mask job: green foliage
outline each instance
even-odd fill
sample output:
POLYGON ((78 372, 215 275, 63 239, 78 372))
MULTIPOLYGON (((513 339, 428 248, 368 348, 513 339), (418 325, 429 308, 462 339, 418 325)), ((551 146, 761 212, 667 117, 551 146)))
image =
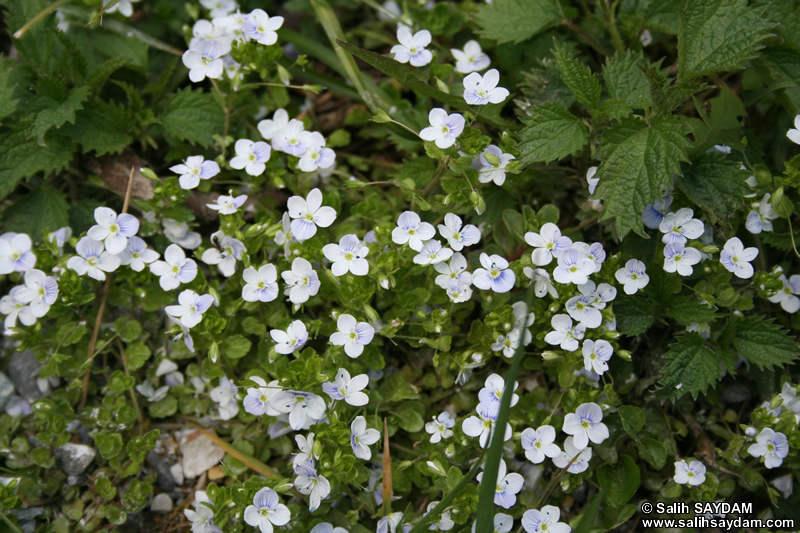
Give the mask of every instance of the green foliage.
POLYGON ((571 114, 568 110, 556 104, 546 104, 532 109, 530 116, 525 121, 526 127, 521 131, 522 141, 519 146, 523 162, 549 162, 554 160, 561 159, 581 149, 586 145, 588 138, 587 128, 580 119, 571 114))
POLYGON ((8 230, 40 237, 46 231, 54 231, 69 224, 68 211, 68 205, 65 195, 57 190, 49 188, 38 188, 22 198, 4 210, 0 216, 0 220, 8 230))
POLYGON ((34 139, 30 139, 26 130, 16 130, 0 136, 0 198, 4 197, 10 193, 23 178, 32 176, 40 172, 47 173, 60 171, 71 161, 75 146, 69 139, 59 136, 52 136, 47 139, 46 145, 41 145, 34 139))
POLYGON ((528 39, 561 21, 560 7, 555 0, 497 0, 481 7, 475 18, 481 29, 481 35, 486 38, 495 40, 499 43, 518 42, 528 39))
POLYGON ((110 153, 118 153, 133 142, 133 137, 130 133, 135 124, 135 118, 123 106, 101 100, 95 102, 89 107, 78 113, 74 124, 63 127, 61 131, 68 135, 75 141, 80 144, 84 153, 94 151, 98 157, 110 153))
POLYGON ((607 60, 603 67, 603 76, 610 98, 621 100, 634 109, 642 109, 645 105, 652 106, 649 83, 646 75, 640 66, 644 64, 645 60, 642 53, 628 50, 623 54, 618 54, 607 60))
POLYGON ((31 104, 31 122, 30 131, 36 138, 38 144, 46 146, 44 135, 52 128, 58 128, 66 123, 74 124, 76 111, 83 109, 83 104, 91 92, 89 87, 84 86, 70 90, 65 100, 57 101, 45 96, 35 99, 31 104))
POLYGON ((212 144, 214 135, 220 132, 224 126, 225 116, 219 105, 211 94, 188 87, 177 92, 168 99, 161 123, 166 133, 174 138, 203 146, 208 146, 212 144))
POLYGON ((678 338, 676 342, 670 346, 669 351, 663 355, 668 361, 662 370, 662 377, 660 381, 661 389, 657 391, 656 396, 663 399, 674 399, 690 393, 693 398, 697 398, 698 394, 707 392, 708 388, 716 383, 720 376, 720 358, 707 344, 706 340, 696 333, 686 333, 678 338))
POLYGON ((635 461, 630 455, 623 454, 619 456, 619 460, 616 465, 609 464, 605 464, 598 468, 597 473, 598 482, 605 492, 605 501, 613 507, 618 507, 628 502, 634 495, 638 489, 640 484, 640 470, 635 461))
POLYGON ((691 166, 686 164, 683 176, 679 181, 680 186, 690 200, 706 211, 715 219, 725 219, 733 215, 737 207, 742 204, 742 199, 750 190, 746 183, 749 173, 741 168, 741 164, 735 161, 726 159, 724 154, 710 153, 702 156, 692 162, 691 166))
POLYGON ((792 363, 800 356, 800 347, 795 338, 773 321, 763 316, 750 316, 746 320, 735 316, 729 319, 721 335, 721 339, 729 341, 733 349, 760 369, 770 369, 792 363))
POLYGON ((578 102, 589 108, 594 108, 599 104, 601 96, 601 87, 597 78, 588 67, 581 63, 565 46, 560 44, 556 40, 553 52, 553 57, 557 68, 561 75, 561 79, 573 94, 578 102))

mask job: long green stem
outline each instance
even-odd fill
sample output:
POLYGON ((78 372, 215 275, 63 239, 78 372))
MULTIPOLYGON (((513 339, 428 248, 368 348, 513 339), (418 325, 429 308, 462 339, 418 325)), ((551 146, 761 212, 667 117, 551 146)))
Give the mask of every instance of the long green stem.
POLYGON ((14 533, 23 533, 21 529, 18 527, 12 522, 10 520, 4 513, 0 512, 0 517, 11 529, 14 533))
POLYGON ((48 15, 60 7, 73 0, 58 0, 43 9, 27 22, 13 34, 13 39, 19 39, 24 36, 27 31, 37 24, 48 15))

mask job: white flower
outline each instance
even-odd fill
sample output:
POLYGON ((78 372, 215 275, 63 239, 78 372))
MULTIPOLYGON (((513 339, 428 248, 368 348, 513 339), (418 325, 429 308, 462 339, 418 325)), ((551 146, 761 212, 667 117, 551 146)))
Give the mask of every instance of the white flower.
POLYGON ((283 17, 279 16, 269 17, 267 13, 261 9, 254 9, 247 17, 241 27, 242 31, 247 38, 254 40, 261 44, 268 45, 272 45, 276 43, 278 37, 276 32, 282 25, 284 21, 283 17))
POLYGON ((187 190, 196 188, 199 184, 201 179, 207 180, 217 175, 220 171, 219 165, 213 161, 205 161, 202 155, 188 157, 183 164, 180 164, 170 167, 170 170, 180 175, 179 182, 181 188, 187 190))
POLYGON ((591 329, 599 327, 602 323, 602 314, 600 310, 593 305, 594 300, 591 296, 581 295, 577 295, 566 302, 565 307, 570 317, 578 322, 583 326, 591 329))
POLYGON ((283 390, 279 387, 277 379, 267 384, 265 380, 258 376, 251 376, 249 379, 260 386, 247 389, 247 395, 242 402, 246 412, 257 416, 261 416, 265 414, 271 416, 277 416, 280 414, 271 407, 270 402, 279 391, 283 390))
POLYGON ((422 249, 418 250, 418 254, 413 259, 413 263, 420 265, 434 265, 447 260, 453 255, 453 251, 448 248, 443 248, 441 244, 438 240, 432 239, 423 243, 422 249))
POLYGON ((315 462, 320 457, 314 453, 314 438, 315 434, 311 431, 306 438, 301 435, 296 435, 295 440, 301 451, 293 456, 293 468, 296 470, 299 465, 308 465, 314 468, 315 462))
POLYGON ((564 451, 558 456, 552 459, 555 466, 562 469, 570 465, 567 471, 574 474, 578 474, 587 470, 592 456, 592 451, 590 447, 586 447, 582 449, 576 448, 573 437, 566 437, 564 444, 564 451))
POLYGON ((536 297, 542 298, 544 295, 549 293, 551 297, 558 298, 558 293, 555 287, 551 281, 549 273, 545 270, 540 268, 534 269, 530 267, 524 267, 523 272, 534 284, 534 293, 536 297))
MULTIPOLYGON (((482 448, 488 447, 489 443, 489 438, 495 427, 499 411, 496 403, 487 404, 480 402, 476 408, 477 416, 471 416, 465 419, 462 423, 462 430, 465 435, 472 437, 479 437, 479 443, 482 448)), ((506 426, 503 440, 507 441, 511 439, 513 432, 510 424, 507 423, 506 426)))
POLYGON ((603 248, 602 244, 597 242, 591 245, 578 241, 573 243, 573 247, 579 251, 588 259, 593 262, 594 272, 598 272, 602 269, 602 265, 606 257, 606 253, 603 248))
POLYGON ((319 421, 325 414, 326 405, 324 399, 315 394, 306 392, 298 391, 285 390, 277 393, 270 402, 270 406, 276 411, 283 414, 289 413, 289 424, 292 429, 297 431, 303 428, 308 421, 319 421))
MULTIPOLYGON (((451 518, 449 507, 441 513, 438 521, 430 525, 428 529, 432 531, 449 531, 455 526, 455 522, 451 518)), ((439 503, 439 501, 432 501, 427 505, 425 516, 433 510, 439 503)))
POLYGON ((589 186, 589 191, 590 195, 593 195, 598 183, 599 183, 599 178, 595 178, 596 173, 599 167, 594 166, 587 169, 586 179, 589 186))
POLYGON ((248 525, 259 528, 262 533, 273 533, 273 525, 278 526, 282 526, 288 523, 291 518, 291 512, 285 505, 281 504, 277 492, 270 488, 264 487, 257 492, 253 498, 253 504, 247 506, 244 512, 244 520, 248 525))
POLYGON ((693 218, 693 210, 689 208, 682 208, 674 213, 668 213, 661 222, 658 229, 665 234, 662 238, 662 242, 666 244, 678 243, 685 244, 688 240, 700 238, 704 231, 704 224, 699 220, 693 218))
POLYGON ((412 66, 419 67, 426 65, 432 61, 432 53, 425 48, 431 41, 431 33, 427 30, 422 30, 412 35, 408 27, 401 25, 397 31, 397 39, 400 44, 393 46, 390 52, 394 55, 394 59, 401 63, 410 63, 412 66))
MULTIPOLYGON (((478 396, 480 404, 492 405, 499 410, 500 404, 505 388, 505 384, 504 379, 499 375, 493 372, 485 381, 485 385, 479 392, 478 396)), ((513 393, 510 405, 512 407, 518 403, 520 397, 515 393, 513 393)), ((518 389, 518 382, 514 382, 514 390, 518 389)))
POLYGON ((551 325, 554 330, 548 333, 545 337, 545 342, 552 345, 559 345, 563 349, 571 352, 577 350, 579 346, 578 340, 584 339, 585 327, 578 323, 574 328, 572 325, 572 320, 568 315, 562 314, 555 314, 551 320, 551 325))
POLYGON ((234 148, 237 155, 229 161, 231 167, 238 170, 244 169, 246 173, 252 176, 260 176, 265 171, 266 165, 265 163, 269 161, 271 153, 270 145, 262 141, 254 142, 248 139, 240 139, 235 142, 234 148))
POLYGON ((155 275, 160 277, 159 283, 163 290, 168 291, 176 288, 182 283, 188 283, 195 279, 197 272, 197 266, 194 260, 186 258, 183 250, 177 244, 172 244, 166 248, 164 256, 165 261, 156 261, 150 264, 150 271, 155 275))
POLYGON ((499 335, 496 340, 491 346, 493 351, 502 351, 504 356, 508 358, 513 357, 519 343, 520 335, 520 331, 515 329, 505 335, 499 335))
POLYGON ((481 252, 480 261, 483 268, 476 269, 473 273, 473 284, 478 288, 484 290, 491 290, 498 293, 504 293, 510 291, 513 287, 516 280, 516 276, 512 270, 508 268, 508 262, 497 254, 490 255, 481 252))
POLYGON ((247 195, 240 195, 236 197, 224 195, 219 195, 214 203, 206 204, 209 208, 217 211, 221 214, 227 215, 236 213, 241 206, 245 203, 248 197, 247 195))
POLYGON ((189 49, 197 49, 203 40, 209 39, 217 41, 223 48, 223 54, 229 54, 233 38, 219 20, 208 21, 204 19, 200 19, 192 26, 192 33, 193 37, 189 44, 189 49))
POLYGON ((237 388, 228 378, 224 376, 220 378, 219 385, 211 390, 209 393, 211 399, 218 404, 219 415, 221 420, 229 420, 235 417, 238 413, 239 408, 238 401, 237 388))
POLYGON ((794 124, 795 128, 787 131, 787 137, 793 142, 800 145, 800 115, 795 116, 794 124))
POLYGON ((765 465, 768 469, 772 469, 781 465, 783 460, 789 453, 789 446, 787 438, 784 433, 776 432, 770 428, 764 428, 756 437, 756 443, 752 444, 748 449, 748 453, 754 457, 765 457, 765 465))
POLYGON ((88 230, 87 235, 90 239, 104 242, 106 250, 111 254, 116 255, 124 251, 127 245, 128 238, 134 236, 139 228, 139 221, 133 216, 125 213, 118 215, 111 209, 104 207, 99 207, 95 209, 94 215, 97 225, 93 226, 88 230))
POLYGON ((456 281, 460 284, 468 286, 472 284, 472 274, 466 270, 467 266, 467 261, 461 253, 454 253, 448 263, 441 262, 434 264, 434 269, 441 274, 435 278, 436 285, 446 290, 450 287, 451 282, 456 281))
POLYGON ((380 438, 380 434, 378 430, 374 429, 367 429, 366 419, 362 416, 357 416, 351 424, 351 446, 356 457, 368 461, 371 457, 371 451, 369 446, 376 443, 380 438))
POLYGON ((99 281, 104 281, 106 278, 106 273, 115 271, 120 265, 121 261, 119 256, 111 254, 104 250, 103 243, 92 239, 88 237, 84 237, 76 244, 76 252, 80 255, 71 257, 67 263, 67 267, 73 270, 80 275, 86 274, 90 277, 99 281))
POLYGON ((800 397, 797 396, 797 389, 790 382, 784 382, 780 395, 782 400, 782 407, 792 411, 794 414, 800 414, 800 397))
POLYGON ((313 466, 306 464, 300 464, 295 467, 295 472, 299 475, 295 480, 295 486, 300 493, 309 496, 309 511, 312 513, 318 509, 322 499, 326 499, 329 495, 331 489, 329 481, 323 476, 318 474, 313 466))
POLYGON ((209 294, 202 295, 202 296, 191 290, 184 290, 178 297, 178 305, 167 306, 165 309, 166 313, 172 317, 179 318, 182 325, 187 328, 191 328, 197 325, 202 319, 203 315, 210 307, 214 301, 214 297, 209 294))
POLYGON ((214 39, 200 39, 182 55, 182 63, 189 69, 189 77, 192 82, 197 83, 202 81, 207 77, 210 79, 218 79, 222 77, 224 66, 222 57, 229 52, 227 48, 218 41, 214 39))
POLYGON ((532 253, 532 261, 534 265, 541 266, 548 265, 554 257, 557 258, 564 252, 571 248, 573 243, 569 237, 562 236, 560 230, 557 225, 547 222, 540 229, 540 233, 531 232, 527 232, 524 237, 527 244, 536 248, 532 253))
POLYGON ((664 252, 665 259, 664 264, 664 271, 672 273, 676 272, 683 276, 688 276, 692 274, 693 270, 693 265, 699 263, 702 257, 699 251, 691 247, 686 247, 680 242, 669 244, 665 247, 664 252))
POLYGON ((603 415, 602 409, 595 402, 580 404, 574 413, 568 413, 565 418, 562 429, 563 432, 574 437, 574 443, 577 449, 586 448, 590 440, 594 443, 599 444, 609 437, 609 432, 607 426, 602 423, 603 415))
POLYGON ((304 172, 314 172, 320 168, 327 169, 333 166, 335 162, 335 152, 331 149, 325 147, 326 143, 324 138, 319 132, 303 132, 301 142, 305 146, 305 150, 301 156, 297 167, 304 172))
POLYGON ((495 145, 489 145, 484 152, 479 155, 477 163, 479 178, 479 182, 484 183, 494 182, 497 186, 502 186, 506 178, 506 167, 510 161, 516 159, 512 154, 503 153, 501 149, 495 145))
POLYGON ((697 486, 702 484, 705 480, 706 467, 699 461, 693 461, 689 464, 684 460, 674 462, 675 472, 673 480, 677 484, 688 484, 692 486, 697 486))
POLYGON ((444 225, 438 225, 439 232, 448 242, 451 248, 455 251, 461 251, 465 246, 469 246, 479 243, 481 236, 481 232, 477 227, 471 224, 462 227, 462 221, 460 217, 452 213, 446 213, 444 219, 444 225))
POLYGON ((369 377, 365 374, 361 374, 352 378, 346 369, 340 368, 333 383, 327 382, 322 384, 323 391, 333 400, 343 400, 350 405, 360 407, 368 404, 369 398, 366 393, 360 392, 367 387, 369 383, 369 377))
POLYGON ((555 444, 556 432, 554 427, 549 425, 543 425, 535 430, 531 428, 526 428, 521 435, 521 444, 525 452, 526 458, 534 464, 541 464, 545 459, 545 457, 553 458, 558 456, 561 452, 560 448, 555 444))
POLYGON ((201 5, 210 10, 210 16, 214 18, 226 16, 237 8, 236 0, 200 0, 201 5))
POLYGON ((670 195, 670 190, 664 186, 662 186, 661 195, 662 193, 661 199, 653 202, 652 204, 648 204, 642 214, 641 219, 645 226, 651 229, 658 229, 669 209, 674 198, 670 195))
POLYGON ((780 303, 782 308, 787 312, 794 313, 800 310, 800 298, 797 297, 800 295, 800 275, 794 275, 787 279, 785 275, 781 274, 780 279, 783 283, 783 287, 773 295, 768 297, 768 300, 773 303, 780 303))
POLYGON ((306 302, 312 296, 316 295, 320 287, 320 281, 317 273, 313 270, 312 266, 306 259, 298 257, 293 260, 291 270, 282 272, 281 275, 287 286, 286 293, 293 304, 300 304, 306 302))
POLYGON ((615 274, 615 277, 619 283, 623 284, 623 289, 626 294, 630 295, 634 294, 648 285, 650 276, 646 274, 646 267, 644 263, 635 259, 629 259, 626 263, 624 268, 620 268, 615 274))
POLYGON ((257 126, 260 133, 264 139, 273 141, 272 149, 278 149, 274 143, 274 139, 288 126, 289 120, 288 113, 282 108, 275 111, 272 119, 265 119, 260 121, 257 126))
POLYGON ((150 402, 157 402, 163 400, 170 388, 167 384, 157 389, 156 390, 150 382, 145 382, 136 386, 135 389, 150 402))
POLYGON ((583 343, 582 352, 584 359, 584 366, 586 371, 593 371, 599 375, 601 375, 608 370, 608 366, 607 362, 611 357, 613 353, 613 348, 609 342, 601 339, 596 341, 586 339, 583 343))
POLYGON ((759 250, 754 247, 745 248, 739 238, 733 237, 726 242, 723 249, 720 253, 720 262, 725 268, 736 276, 742 279, 748 279, 752 277, 754 273, 754 269, 750 263, 758 256, 759 250))
POLYGON ((470 286, 457 280, 452 280, 446 288, 446 293, 449 299, 454 303, 459 303, 467 301, 471 298, 473 292, 470 286))
POLYGON ((546 505, 540 510, 534 509, 528 510, 523 514, 522 521, 522 526, 526 533, 538 533, 542 532, 553 533, 570 533, 571 529, 569 525, 559 521, 560 515, 560 511, 557 507, 550 505, 546 505))
POLYGON ((564 284, 572 283, 576 285, 581 285, 588 282, 588 276, 595 272, 595 263, 583 254, 577 249, 573 247, 565 251, 558 256, 558 266, 554 269, 553 274, 555 281, 564 284))
POLYGON ((766 232, 773 232, 773 227, 772 220, 779 218, 779 216, 770 203, 771 193, 766 193, 760 202, 753 205, 754 209, 750 211, 746 220, 745 227, 750 233, 759 234, 763 231, 766 232))
POLYGON ((345 275, 348 271, 357 276, 364 276, 368 274, 369 268, 369 263, 364 257, 368 255, 369 249, 367 246, 363 246, 355 234, 349 234, 342 237, 337 245, 332 243, 323 246, 322 251, 326 258, 333 263, 330 268, 332 272, 336 277, 345 275))
POLYGON ((216 247, 209 248, 202 254, 201 259, 204 263, 211 265, 217 265, 221 273, 226 277, 232 276, 235 272, 237 260, 241 260, 246 250, 242 242, 219 231, 212 235, 212 242, 216 243, 216 247))
POLYGON ((294 320, 285 331, 276 329, 271 329, 270 334, 271 338, 276 342, 275 351, 280 354, 287 355, 293 353, 307 342, 308 338, 308 334, 306 326, 299 320, 294 320))
POLYGON ((464 74, 480 71, 486 68, 490 65, 491 60, 482 50, 478 42, 474 40, 469 40, 464 46, 463 51, 455 49, 450 49, 451 53, 456 61, 455 71, 464 74))
POLYGON ((15 299, 15 295, 23 287, 19 286, 12 289, 9 294, 0 298, 0 313, 6 315, 4 322, 4 335, 9 336, 11 328, 16 327, 17 318, 25 326, 33 325, 36 321, 36 318, 31 311, 30 307, 15 299))
POLYGON ((31 250, 32 244, 30 237, 25 234, 19 234, 10 232, 0 236, 0 274, 8 274, 12 272, 24 272, 34 267, 36 263, 36 257, 31 250))
POLYGON ((289 214, 292 219, 291 228, 293 235, 300 243, 314 236, 317 231, 317 227, 327 228, 333 223, 336 218, 336 211, 331 207, 322 205, 323 196, 319 188, 315 188, 308 193, 306 200, 299 196, 293 196, 287 201, 287 206, 289 214))
POLYGON ((398 217, 397 223, 397 227, 392 230, 392 239, 394 243, 402 245, 408 243, 413 250, 418 251, 422 249, 423 242, 432 239, 435 235, 435 230, 433 226, 426 222, 421 222, 419 215, 410 211, 406 211, 398 217))
MULTIPOLYGON (((72 234, 72 229, 67 226, 60 228, 53 232, 47 234, 47 240, 50 242, 54 242, 57 246, 59 255, 63 253, 63 247, 66 242, 71 238, 72 234)), ((0 236, 0 240, 4 239, 0 236)))
POLYGON ((348 533, 346 529, 341 527, 335 527, 331 524, 327 522, 323 522, 318 524, 311 529, 310 533, 348 533))
POLYGON ((173 243, 178 245, 183 248, 190 249, 196 249, 202 242, 202 238, 199 233, 189 231, 189 227, 187 223, 164 218, 162 222, 164 229, 164 235, 173 243))
POLYGON ((243 278, 246 283, 242 290, 242 297, 245 301, 252 302, 258 301, 265 302, 269 302, 276 299, 279 291, 277 281, 277 271, 274 265, 268 263, 257 270, 252 267, 246 268, 243 273, 243 278))
POLYGON ((113 0, 104 0, 103 5, 104 3, 103 9, 106 14, 112 13, 117 11, 121 14, 126 17, 130 17, 133 13, 133 8, 132 3, 138 2, 141 0, 120 0, 116 4, 110 5, 113 0))
POLYGON ((458 136, 463 132, 465 125, 465 121, 462 115, 457 113, 448 114, 443 108, 434 108, 429 113, 429 120, 430 126, 425 128, 420 131, 419 135, 424 141, 434 142, 437 147, 441 149, 445 149, 454 145, 458 136))
POLYGON ((426 422, 425 429, 427 433, 431 434, 430 441, 431 443, 435 444, 444 439, 450 438, 453 434, 452 428, 455 426, 455 420, 448 412, 444 411, 427 423, 426 422))
POLYGON ((365 322, 357 322, 353 316, 348 314, 340 314, 337 319, 337 323, 338 331, 332 334, 330 338, 331 343, 337 346, 344 346, 344 350, 347 355, 352 358, 357 358, 363 353, 364 347, 370 343, 373 339, 375 330, 372 326, 365 322))
MULTIPOLYGON (((516 496, 521 490, 525 479, 518 473, 507 473, 507 468, 504 460, 500 459, 497 476, 494 498, 494 503, 506 509, 510 509, 516 502, 516 496)), ((484 472, 480 472, 477 477, 479 484, 482 480, 484 472)))
MULTIPOLYGON (((498 513, 494 516, 493 523, 494 527, 492 533, 509 533, 513 526, 514 520, 512 516, 502 513, 498 513)), ((476 529, 477 521, 475 521, 472 526, 471 533, 476 533, 476 529)))
POLYGON ((137 272, 144 270, 146 264, 151 263, 159 258, 158 252, 148 249, 144 240, 136 236, 128 238, 127 248, 119 255, 122 265, 129 265, 131 269, 137 272))
POLYGON ((193 533, 216 533, 220 531, 215 524, 213 520, 214 513, 212 509, 202 504, 201 505, 197 505, 195 510, 187 509, 184 510, 184 515, 192 524, 191 528, 193 533))
POLYGON ((530 311, 527 305, 523 300, 512 304, 513 315, 515 320, 513 328, 523 333, 523 345, 526 346, 532 342, 532 336, 528 328, 533 325, 535 318, 535 313, 530 311))
POLYGON ((275 149, 297 157, 300 157, 306 151, 306 147, 303 141, 308 140, 307 134, 304 129, 304 125, 301 120, 291 119, 283 129, 275 134, 272 140, 272 144, 275 149))
POLYGON ((35 269, 31 269, 26 272, 24 278, 25 285, 17 289, 14 295, 14 299, 20 303, 29 305, 30 310, 34 317, 39 318, 45 316, 50 309, 51 305, 56 301, 59 292, 57 283, 54 278, 47 276, 41 270, 35 269))
POLYGON ((505 88, 497 86, 500 77, 497 69, 491 69, 482 76, 476 72, 471 73, 463 79, 464 91, 464 99, 468 104, 477 105, 485 105, 489 103, 496 104, 501 103, 509 96, 509 91, 505 88))

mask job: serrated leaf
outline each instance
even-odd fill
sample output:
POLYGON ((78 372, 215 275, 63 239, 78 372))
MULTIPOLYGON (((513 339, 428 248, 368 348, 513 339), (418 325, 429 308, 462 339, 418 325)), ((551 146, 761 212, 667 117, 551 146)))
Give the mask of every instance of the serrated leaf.
POLYGON ((134 140, 130 132, 135 124, 135 119, 122 105, 118 106, 111 102, 97 100, 89 106, 78 113, 74 124, 62 127, 60 131, 68 135, 75 141, 81 145, 83 154, 95 150, 97 157, 110 153, 119 153, 134 140))
POLYGON ((687 1, 681 15, 681 25, 678 37, 678 77, 683 80, 702 76, 716 72, 735 69, 743 62, 752 59, 763 46, 762 42, 768 35, 774 24, 763 16, 759 9, 748 7, 748 0, 705 0, 703 1, 687 1))
POLYGON ((595 197, 604 198, 604 212, 602 220, 616 217, 616 229, 621 239, 632 230, 644 236, 641 215, 647 204, 660 197, 660 186, 672 184, 672 175, 680 172, 680 161, 687 161, 686 150, 692 145, 684 135, 685 127, 675 117, 657 117, 650 125, 636 118, 624 119, 601 135, 598 156, 602 162, 597 171, 599 182, 595 197))
POLYGON ((16 69, 18 64, 16 62, 9 60, 4 57, 0 57, 0 121, 14 112, 17 108, 20 100, 14 97, 16 83, 15 85, 12 74, 12 70, 16 69))
POLYGON ((652 106, 651 92, 647 77, 639 66, 646 63, 642 53, 628 50, 623 55, 617 54, 606 62, 603 68, 603 76, 610 98, 621 100, 634 109, 643 109, 642 101, 648 106, 652 106))
POLYGON ((223 131, 225 118, 222 109, 211 94, 188 87, 170 96, 162 120, 162 124, 167 134, 178 139, 203 146, 210 146, 213 142, 213 136, 223 131))
MULTIPOLYGON (((50 70, 56 57, 53 53, 56 39, 52 30, 55 17, 47 17, 37 24, 32 26, 22 37, 14 40, 14 46, 19 52, 22 58, 38 72, 44 72, 50 70)), ((8 7, 7 13, 9 34, 13 34, 50 4, 48 0, 7 0, 3 3, 8 7)))
POLYGON ((694 297, 688 296, 674 296, 661 303, 664 308, 664 314, 682 324, 688 325, 706 323, 712 322, 721 316, 712 308, 706 305, 700 304, 694 297))
POLYGON ((86 81, 87 85, 91 87, 93 91, 98 91, 104 84, 110 75, 130 62, 130 59, 126 57, 116 57, 108 60, 104 62, 91 72, 86 81))
POLYGON ((47 146, 40 146, 35 139, 29 139, 26 131, 22 130, 0 136, 0 200, 13 190, 22 178, 31 176, 39 172, 47 173, 60 170, 70 162, 76 146, 68 139, 61 136, 51 136, 47 138, 47 146))
POLYGON ((769 369, 791 363, 800 356, 800 344, 782 328, 771 319, 759 315, 749 316, 745 319, 741 317, 732 317, 728 322, 723 333, 729 340, 735 350, 760 369, 769 369))
POLYGON ((581 120, 562 107, 557 104, 547 104, 534 108, 531 112, 530 117, 524 120, 526 126, 521 132, 522 140, 519 147, 523 163, 538 162, 542 161, 547 163, 567 156, 583 148, 588 140, 588 130, 581 120))
POLYGON ((41 240, 44 230, 53 231, 69 224, 68 211, 68 205, 65 197, 62 193, 55 189, 40 187, 18 199, 4 210, 2 214, 2 222, 5 230, 28 234, 35 240, 41 240))
POLYGON ((656 396, 663 399, 676 399, 688 393, 696 399, 699 393, 705 393, 709 386, 713 385, 720 379, 720 361, 718 357, 706 344, 706 340, 696 333, 690 332, 678 338, 677 342, 671 345, 669 350, 663 357, 670 360, 661 371, 662 377, 659 384, 664 387, 656 392, 656 396))
POLYGON ((518 42, 532 37, 542 31, 558 23, 561 19, 559 7, 555 0, 494 0, 493 2, 482 6, 475 18, 477 23, 480 28, 479 33, 486 38, 496 40, 500 44, 510 42, 518 42))
POLYGON ((800 112, 800 52, 784 47, 770 47, 761 52, 758 59, 755 63, 768 82, 770 91, 782 91, 786 95, 780 101, 793 115, 800 112))
POLYGON ((589 68, 578 60, 564 45, 560 44, 556 41, 553 51, 553 55, 556 66, 561 75, 562 79, 565 84, 575 96, 578 102, 591 109, 596 107, 599 103, 601 95, 601 87, 599 81, 589 68))
POLYGON ((685 167, 684 175, 678 182, 680 187, 690 200, 705 210, 715 218, 722 219, 732 216, 741 204, 744 196, 750 189, 746 182, 749 174, 746 170, 742 170, 740 162, 726 159, 725 154, 713 152, 702 156, 685 167))
POLYGON ((617 323, 617 327, 618 331, 625 335, 632 336, 640 335, 649 329, 653 322, 654 318, 654 311, 652 303, 649 299, 639 296, 620 295, 614 303, 613 308, 617 323))
POLYGON ((45 145, 45 134, 51 129, 60 127, 67 123, 74 123, 76 112, 83 108, 83 104, 90 94, 90 87, 82 86, 70 90, 65 100, 61 102, 55 101, 46 97, 38 97, 32 104, 34 111, 32 115, 32 121, 30 132, 41 146, 45 145))

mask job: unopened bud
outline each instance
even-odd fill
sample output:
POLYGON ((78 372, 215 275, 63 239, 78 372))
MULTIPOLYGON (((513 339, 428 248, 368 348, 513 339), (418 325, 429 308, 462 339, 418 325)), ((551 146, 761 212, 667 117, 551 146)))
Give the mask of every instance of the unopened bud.
POLYGON ((376 310, 371 306, 365 304, 363 309, 366 316, 371 322, 377 321, 381 318, 380 317, 376 310))
POLYGON ((382 109, 378 109, 374 115, 372 116, 370 120, 377 123, 386 123, 393 122, 387 112, 382 109))
POLYGON ((620 358, 626 361, 631 361, 632 357, 631 353, 627 350, 620 350, 615 353, 620 357, 620 358))
POLYGON ((555 360, 561 357, 560 356, 560 355, 554 352, 550 351, 544 351, 542 354, 543 359, 546 360, 555 360))
POLYGON ((281 81, 285 85, 290 85, 291 77, 287 69, 279 64, 277 66, 278 75, 281 81))
POLYGON ((451 93, 450 92, 449 86, 447 85, 441 80, 437 77, 436 79, 436 83, 439 90, 447 94, 451 93))
POLYGON ((715 245, 706 245, 701 248, 701 252, 708 254, 714 254, 719 252, 719 247, 715 245))
POLYGON ((147 168, 140 168, 139 171, 143 177, 144 177, 151 180, 157 180, 159 179, 157 175, 151 169, 147 168))
POLYGON ((218 361, 219 353, 219 348, 218 344, 214 341, 209 348, 208 355, 212 363, 216 363, 218 361))

